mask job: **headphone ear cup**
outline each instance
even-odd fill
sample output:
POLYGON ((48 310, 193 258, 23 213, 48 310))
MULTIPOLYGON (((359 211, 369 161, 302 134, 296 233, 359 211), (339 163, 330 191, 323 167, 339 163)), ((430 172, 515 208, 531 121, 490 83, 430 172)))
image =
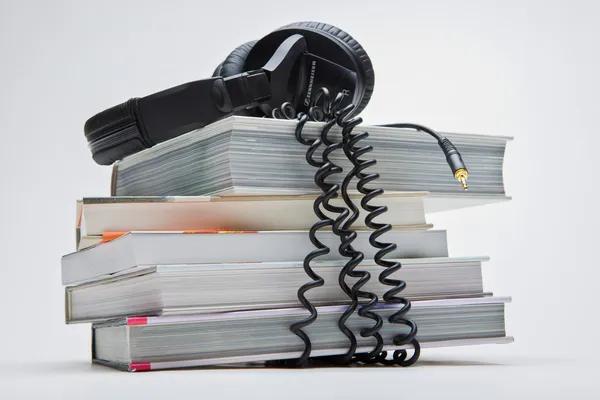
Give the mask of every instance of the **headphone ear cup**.
POLYGON ((375 81, 374 71, 372 63, 368 55, 362 46, 348 33, 334 26, 323 23, 310 21, 298 22, 287 25, 280 28, 277 30, 287 30, 292 29, 318 31, 326 34, 333 38, 342 42, 350 52, 354 58, 359 68, 362 68, 364 75, 364 93, 362 99, 356 108, 355 115, 361 112, 367 105, 373 93, 375 81))
POLYGON ((238 47, 231 52, 226 58, 215 70, 212 77, 221 76, 225 77, 235 75, 241 73, 245 71, 245 63, 248 56, 254 45, 258 41, 254 40, 243 44, 238 47))
MULTIPOLYGON (((246 71, 245 64, 247 57, 254 45, 258 41, 254 40, 243 44, 239 46, 230 53, 222 63, 218 65, 213 74, 213 77, 221 76, 222 77, 226 77, 238 74, 246 71)), ((241 110, 235 113, 236 115, 253 116, 258 116, 262 115, 257 110, 247 109, 245 110, 241 110)))
POLYGON ((212 75, 212 77, 222 76, 221 73, 221 69, 223 65, 223 62, 217 66, 212 75))

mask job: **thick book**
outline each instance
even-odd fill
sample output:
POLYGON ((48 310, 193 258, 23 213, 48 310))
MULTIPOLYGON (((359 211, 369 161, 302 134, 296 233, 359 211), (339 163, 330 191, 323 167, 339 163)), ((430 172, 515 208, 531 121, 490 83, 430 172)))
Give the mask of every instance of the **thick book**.
MULTIPOLYGON (((142 371, 236 363, 291 359, 299 357, 303 348, 303 342, 290 331, 290 325, 306 317, 308 313, 304 308, 293 308, 163 317, 134 317, 118 319, 92 325, 92 356, 94 362, 127 371, 142 371)), ((505 319, 505 304, 510 298, 487 297, 474 299, 455 299, 415 301, 407 316, 419 326, 417 337, 423 348, 432 347, 512 342, 512 338, 506 334, 505 319)), ((348 350, 348 338, 338 329, 338 320, 346 306, 317 307, 318 317, 315 322, 304 329, 311 339, 312 349, 311 356, 342 355, 348 350)), ((357 338, 358 352, 368 352, 373 349, 375 342, 373 337, 364 338, 359 334, 360 330, 372 326, 372 320, 359 317, 355 312, 346 323, 357 338)), ((412 346, 394 346, 392 340, 395 335, 406 333, 407 327, 396 324, 384 323, 381 332, 386 350, 408 348, 412 346)), ((401 305, 393 304, 381 304, 374 310, 385 319, 398 310, 401 305)))
MULTIPOLYGON (((296 121, 232 116, 130 156, 114 164, 111 192, 113 196, 149 196, 245 195, 320 194, 321 190, 314 181, 316 169, 305 162, 307 147, 297 142, 294 135, 296 121)), ((355 131, 369 131, 370 137, 360 142, 360 146, 372 145, 374 149, 360 158, 365 160, 376 159, 378 164, 362 172, 380 174, 380 178, 367 186, 381 188, 388 192, 425 191, 432 193, 426 201, 432 203, 433 210, 450 206, 454 208, 506 200, 502 172, 506 145, 511 137, 466 134, 444 133, 460 150, 469 171, 469 191, 465 192, 454 178, 443 154, 435 140, 426 134, 405 129, 379 126, 358 126, 355 131)), ((327 182, 340 183, 352 167, 341 149, 330 154, 330 161, 343 168, 343 172, 328 176, 327 182)), ((323 123, 309 122, 304 126, 304 136, 308 139, 318 138, 323 123)), ((341 141, 341 129, 335 126, 330 132, 331 141, 341 141)), ((355 192, 356 184, 355 180, 348 189, 355 192)), ((314 155, 319 159, 323 146, 314 155)))
MULTIPOLYGON (((76 248, 80 250, 102 242, 109 236, 119 232, 138 231, 220 230, 243 231, 308 230, 318 219, 313 210, 315 195, 283 195, 281 196, 191 196, 83 198, 77 202, 76 229, 76 248)), ((412 192, 408 193, 385 193, 372 203, 385 204, 389 211, 375 218, 374 222, 383 222, 391 224, 395 229, 430 229, 432 225, 426 223, 424 200, 428 193, 424 192, 412 192)), ((366 229, 365 220, 367 213, 363 211, 351 227, 355 230, 366 229)), ((343 200, 340 198, 329 201, 332 206, 343 206, 343 200)), ((352 195, 352 200, 359 204, 361 196, 352 195)), ((332 218, 338 217, 324 209, 325 214, 332 218)))
MULTIPOLYGON (((205 233, 165 232, 135 232, 130 232, 111 241, 63 256, 61 260, 63 285, 70 285, 117 273, 135 267, 146 265, 192 264, 279 262, 303 261, 308 254, 317 248, 310 241, 308 231, 273 231, 205 233)), ((386 258, 405 258, 448 257, 448 251, 446 230, 391 230, 378 238, 378 240, 396 244, 397 248, 388 254, 386 258)), ((332 250, 329 253, 319 257, 319 261, 339 260, 343 258, 337 250, 342 240, 330 230, 317 232, 317 239, 332 250)), ((357 231, 357 237, 353 244, 355 249, 364 253, 366 260, 372 259, 378 250, 369 244, 370 231, 357 231)))
MULTIPOLYGON (((179 265, 164 265, 136 268, 125 271, 119 276, 65 288, 66 323, 87 322, 136 315, 175 315, 179 314, 224 312, 259 309, 301 307, 297 294, 298 288, 309 280, 301 262, 287 263, 266 263, 179 265)), ((412 300, 484 296, 482 277, 482 262, 488 258, 438 258, 397 259, 403 267, 388 278, 405 280, 407 285, 402 295, 412 300)), ((351 301, 338 285, 338 277, 345 262, 312 262, 312 269, 326 281, 323 286, 307 291, 306 296, 314 306, 345 304, 351 301)), ((360 264, 356 269, 370 273, 371 278, 361 290, 375 293, 382 302, 383 294, 391 288, 382 284, 377 278, 384 269, 371 261, 360 264)), ((347 276, 346 281, 349 286, 354 285, 358 279, 347 276)))

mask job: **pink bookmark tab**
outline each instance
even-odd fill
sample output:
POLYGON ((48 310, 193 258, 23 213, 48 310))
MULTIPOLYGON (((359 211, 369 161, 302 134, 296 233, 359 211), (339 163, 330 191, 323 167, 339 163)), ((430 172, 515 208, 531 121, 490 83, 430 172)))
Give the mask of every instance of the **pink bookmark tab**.
POLYGON ((131 372, 151 371, 151 363, 147 362, 139 362, 137 363, 130 363, 129 368, 131 372))
POLYGON ((147 317, 131 317, 127 319, 127 324, 128 326, 141 325, 146 325, 148 320, 147 317))

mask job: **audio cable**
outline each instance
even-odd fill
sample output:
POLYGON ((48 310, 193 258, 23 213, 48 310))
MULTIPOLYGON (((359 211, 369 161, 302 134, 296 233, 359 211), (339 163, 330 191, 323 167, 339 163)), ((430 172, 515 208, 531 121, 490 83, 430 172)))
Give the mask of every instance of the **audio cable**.
MULTIPOLYGON (((309 276, 312 281, 303 285, 298 289, 297 296, 301 304, 309 311, 310 315, 306 318, 294 323, 290 327, 290 331, 299 337, 304 342, 304 349, 300 357, 294 361, 283 361, 282 364, 287 365, 301 366, 305 365, 309 358, 312 350, 312 344, 309 337, 303 329, 313 323, 318 318, 318 313, 315 307, 306 297, 306 292, 317 287, 323 286, 325 280, 313 270, 310 265, 311 261, 330 252, 330 248, 325 245, 317 239, 316 234, 318 230, 333 224, 333 220, 327 217, 320 208, 326 197, 325 192, 316 198, 313 204, 313 211, 319 220, 309 229, 309 239, 316 249, 310 252, 304 259, 303 266, 305 273, 309 276)), ((307 114, 298 115, 298 120, 295 131, 296 140, 300 143, 309 147, 305 157, 308 164, 317 168, 321 168, 325 163, 314 159, 313 156, 322 143, 321 139, 307 140, 302 135, 302 131, 309 118, 307 114)), ((285 103, 279 108, 272 109, 272 117, 278 119, 296 119, 295 110, 290 103, 285 103)), ((319 184, 315 176, 315 182, 318 186, 319 184)))
MULTIPOLYGON (((352 257, 339 274, 339 282, 345 282, 347 276, 353 277, 358 279, 352 287, 351 292, 353 302, 340 319, 340 324, 345 322, 357 307, 359 298, 367 299, 367 302, 362 304, 358 310, 358 315, 371 319, 376 322, 372 327, 362 329, 360 333, 362 337, 374 337, 376 341, 374 349, 365 356, 369 357, 373 357, 381 352, 384 344, 382 336, 379 332, 383 325, 383 321, 382 317, 372 311, 376 306, 379 300, 377 295, 373 292, 361 290, 372 277, 368 271, 354 269, 365 259, 363 253, 358 251, 352 246, 352 242, 356 239, 357 235, 356 231, 351 229, 353 223, 358 219, 360 212, 358 208, 351 199, 348 192, 348 187, 355 172, 355 167, 346 176, 343 181, 341 189, 342 197, 348 209, 352 211, 352 213, 342 226, 344 236, 340 248, 340 252, 344 255, 352 257)), ((332 117, 336 119, 336 123, 341 127, 340 123, 351 110, 351 108, 346 107, 336 112, 332 117)), ((348 352, 341 361, 344 363, 348 363, 352 361, 358 361, 366 355, 352 353, 348 352)), ((343 136, 342 141, 344 153, 348 158, 347 146, 344 142, 345 138, 343 136)))
MULTIPOLYGON (((364 259, 364 254, 353 247, 352 243, 357 237, 357 233, 349 228, 359 216, 359 211, 350 198, 347 189, 350 179, 344 179, 341 192, 346 208, 340 208, 336 211, 341 211, 333 224, 333 232, 340 237, 341 243, 338 250, 341 255, 350 259, 341 270, 338 277, 338 282, 343 291, 350 297, 351 303, 342 314, 338 321, 338 327, 350 340, 349 350, 341 357, 329 357, 330 361, 340 364, 349 364, 356 361, 355 354, 357 346, 356 337, 345 323, 357 309, 360 317, 374 320, 374 325, 369 328, 365 328, 360 331, 361 337, 373 337, 376 342, 374 349, 369 353, 370 357, 379 354, 384 345, 382 336, 379 332, 383 325, 383 319, 371 310, 377 305, 378 298, 375 293, 361 290, 371 277, 369 271, 361 271, 355 269, 364 259), (345 283, 348 276, 358 279, 351 288, 345 283), (367 303, 358 308, 360 298, 367 298, 367 303), (352 216, 348 211, 352 209, 352 216)), ((342 112, 342 118, 351 110, 346 107, 342 110, 337 110, 343 99, 343 94, 339 92, 330 104, 328 89, 322 87, 315 96, 314 105, 310 110, 319 110, 319 100, 323 96, 322 107, 318 113, 326 122, 324 131, 329 131, 333 125, 340 123, 340 112, 342 112)), ((343 148, 343 143, 338 143, 334 149, 343 148)), ((322 135, 322 140, 327 141, 327 137, 322 135)))
MULTIPOLYGON (((345 179, 358 178, 357 189, 364 196, 361 201, 361 207, 370 214, 365 217, 365 222, 368 227, 374 230, 369 239, 370 244, 379 250, 375 255, 374 260, 377 264, 385 268, 379 275, 379 280, 382 284, 393 287, 385 293, 383 298, 386 303, 401 304, 401 308, 391 315, 387 321, 393 324, 401 324, 408 327, 408 333, 396 335, 393 339, 394 345, 400 346, 411 344, 414 350, 413 355, 409 358, 406 350, 395 350, 390 361, 385 350, 374 357, 370 354, 361 356, 360 361, 367 363, 380 363, 386 365, 410 366, 416 362, 420 355, 420 346, 416 337, 418 330, 417 324, 405 317, 412 307, 408 299, 397 295, 406 288, 406 282, 389 277, 402 268, 401 263, 384 260, 385 256, 397 248, 396 244, 377 241, 381 236, 392 229, 391 224, 375 223, 374 219, 388 211, 387 206, 376 206, 370 203, 385 192, 380 188, 375 189, 365 187, 380 177, 378 173, 364 173, 365 170, 378 164, 375 159, 361 161, 360 157, 373 150, 372 146, 359 147, 357 143, 369 137, 369 132, 353 133, 353 129, 363 121, 359 116, 344 121, 344 112, 338 112, 338 123, 342 128, 344 151, 353 164, 354 168, 345 179)), ((425 132, 436 138, 456 179, 462 184, 464 190, 468 190, 467 181, 468 172, 460 154, 454 145, 446 138, 431 129, 416 124, 404 123, 385 125, 398 128, 413 129, 425 132)), ((347 185, 342 185, 342 193, 347 192, 347 185)), ((346 114, 350 112, 354 106, 348 105, 346 114)))
MULTIPOLYGON (((329 102, 329 91, 324 87, 315 94, 308 114, 302 113, 296 116, 294 108, 289 102, 272 111, 272 118, 299 119, 294 134, 298 142, 309 147, 306 156, 307 162, 318 169, 314 181, 323 192, 314 202, 313 209, 319 220, 310 229, 309 238, 317 249, 308 254, 304 261, 304 270, 313 281, 299 287, 298 297, 303 306, 311 313, 309 317, 290 326, 290 330, 304 341, 305 349, 294 365, 304 365, 309 360, 312 345, 308 336, 302 329, 314 322, 318 316, 317 310, 305 297, 306 291, 323 285, 325 281, 310 268, 310 261, 330 252, 329 248, 316 239, 316 232, 327 226, 332 226, 332 231, 341 238, 339 254, 350 259, 340 272, 338 280, 339 286, 351 298, 351 303, 339 319, 338 326, 350 341, 349 351, 341 357, 320 357, 342 365, 358 361, 369 364, 380 363, 384 365, 410 366, 417 361, 420 355, 420 346, 416 337, 418 330, 417 324, 405 317, 412 307, 408 299, 397 295, 406 288, 406 282, 389 277, 401 269, 401 263, 384 260, 385 256, 397 248, 396 244, 377 241, 381 236, 392 229, 391 224, 375 223, 374 219, 388 211, 387 207, 370 204, 374 199, 384 193, 382 188, 367 188, 368 184, 379 178, 379 173, 365 173, 365 170, 378 164, 375 159, 365 160, 359 158, 373 150, 372 146, 358 146, 359 142, 369 136, 369 132, 353 133, 354 128, 363 122, 361 117, 346 118, 355 106, 351 104, 338 111, 343 95, 339 92, 333 102, 329 102), (364 254, 354 249, 352 245, 357 233, 350 228, 359 216, 359 210, 348 195, 349 185, 354 178, 358 178, 357 189, 363 196, 360 207, 369 213, 365 218, 366 227, 374 230, 369 239, 370 245, 378 249, 374 259, 375 263, 385 269, 379 274, 379 282, 391 288, 382 296, 386 303, 401 304, 401 308, 388 317, 388 323, 408 326, 408 332, 394 336, 393 343, 397 346, 412 345, 414 352, 410 359, 406 350, 395 350, 390 361, 386 351, 382 351, 383 340, 379 331, 383 324, 382 318, 371 310, 377 306, 378 298, 374 293, 359 290, 371 279, 367 271, 354 270, 364 260, 364 254), (373 336, 376 340, 375 348, 367 354, 355 354, 357 343, 355 336, 346 325, 346 321, 358 309, 359 316, 373 319, 376 325, 360 330, 363 337, 373 336), (329 159, 329 154, 341 148, 353 166, 340 185, 325 182, 325 178, 343 171, 329 159), (324 122, 320 137, 314 140, 308 140, 302 137, 302 130, 308 120, 324 122), (335 124, 342 128, 342 143, 336 143, 329 140, 328 133, 335 124), (328 202, 337 197, 340 190, 347 208, 334 206, 328 202), (313 156, 322 143, 326 146, 321 161, 314 160, 313 156), (321 206, 328 211, 338 214, 335 220, 327 217, 321 210, 321 206), (359 278, 351 289, 346 282, 346 276, 359 278), (359 307, 359 297, 369 299, 367 303, 359 307), (323 107, 315 105, 322 96, 323 107)), ((409 129, 425 132, 437 139, 455 178, 460 182, 464 190, 468 189, 467 183, 468 171, 458 150, 447 138, 424 126, 408 123, 394 123, 381 126, 409 129)))
POLYGON ((393 123, 391 124, 378 125, 380 126, 414 130, 423 132, 430 135, 436 139, 446 158, 447 162, 451 169, 455 179, 459 181, 465 191, 468 190, 468 185, 467 181, 468 175, 468 171, 460 153, 450 140, 433 130, 422 125, 410 123, 393 123))
MULTIPOLYGON (((376 159, 362 161, 361 157, 373 150, 372 146, 359 147, 357 143, 369 137, 369 132, 353 133, 353 129, 362 122, 362 118, 357 116, 351 119, 345 119, 355 106, 351 104, 343 109, 336 112, 336 122, 342 129, 342 140, 344 153, 352 163, 354 168, 348 173, 342 184, 341 192, 347 206, 353 210, 353 214, 344 225, 344 229, 348 229, 358 216, 358 211, 353 205, 348 195, 349 182, 354 178, 358 178, 357 189, 364 196, 361 201, 361 208, 368 212, 365 222, 368 227, 374 230, 369 239, 370 244, 379 250, 373 260, 379 265, 385 268, 379 275, 379 281, 385 285, 392 287, 383 296, 385 303, 401 304, 401 308, 391 315, 387 321, 393 324, 401 324, 408 327, 408 333, 396 335, 393 339, 393 343, 398 346, 411 344, 415 352, 409 358, 406 350, 395 350, 390 360, 387 352, 360 354, 354 358, 358 361, 370 364, 379 363, 386 365, 410 366, 416 362, 420 355, 420 346, 416 337, 418 330, 417 324, 405 317, 411 308, 411 303, 405 298, 397 295, 406 288, 406 282, 389 277, 402 268, 401 263, 384 260, 385 256, 397 248, 396 244, 382 242, 377 239, 393 228, 390 224, 374 223, 374 219, 388 211, 387 206, 376 206, 372 204, 373 200, 385 192, 380 188, 375 189, 367 188, 368 184, 379 178, 379 173, 364 173, 365 170, 376 165, 376 159)), ((461 184, 464 190, 468 189, 467 182, 468 172, 461 155, 451 141, 433 130, 421 125, 409 123, 397 123, 384 126, 406 129, 412 129, 430 134, 437 140, 455 177, 461 184)), ((348 273, 347 268, 344 272, 348 273)))
POLYGON ((295 115, 295 110, 290 103, 285 103, 279 108, 273 110, 272 117, 278 119, 298 119, 295 132, 297 141, 309 147, 306 157, 307 163, 318 168, 314 179, 315 183, 323 192, 315 201, 314 212, 320 220, 310 229, 309 236, 317 249, 308 255, 304 262, 305 271, 314 281, 301 287, 298 293, 299 300, 311 313, 310 317, 291 325, 290 330, 302 339, 306 348, 295 365, 304 365, 310 356, 311 342, 302 329, 311 324, 317 317, 317 311, 306 299, 304 295, 307 290, 322 285, 321 279, 311 270, 309 264, 314 258, 329 253, 328 249, 315 239, 314 232, 331 224, 333 233, 339 236, 341 240, 339 251, 342 256, 351 258, 340 272, 338 281, 341 288, 351 299, 352 303, 339 319, 338 326, 350 341, 349 350, 342 358, 334 357, 336 363, 348 364, 355 361, 354 357, 357 346, 356 336, 346 325, 346 321, 358 307, 358 297, 366 297, 370 302, 359 309, 359 316, 369 318, 375 321, 374 327, 361 330, 362 337, 374 336, 377 343, 371 354, 378 354, 383 346, 383 339, 378 332, 383 324, 383 319, 370 310, 376 306, 378 299, 376 294, 359 290, 370 278, 368 271, 355 271, 356 266, 364 259, 363 253, 352 248, 351 242, 356 239, 356 232, 348 230, 348 226, 352 224, 358 215, 358 209, 352 203, 346 193, 344 201, 352 205, 356 214, 342 226, 350 213, 345 207, 338 207, 328 203, 332 199, 338 197, 339 185, 324 182, 326 178, 334 174, 343 172, 342 168, 334 164, 328 157, 331 153, 342 148, 342 143, 333 142, 327 137, 330 130, 337 122, 336 111, 344 97, 340 92, 334 100, 330 101, 329 91, 325 88, 320 88, 312 99, 308 114, 295 115), (324 122, 319 138, 312 141, 302 138, 302 131, 307 120, 324 122), (314 153, 321 144, 327 145, 322 154, 322 161, 314 160, 314 153), (345 280, 346 275, 360 278, 351 289, 345 280), (326 217, 321 210, 320 205, 329 212, 339 214, 334 221, 326 217))
MULTIPOLYGON (((365 256, 361 253, 349 254, 344 251, 344 239, 347 234, 342 225, 349 215, 348 208, 329 205, 329 199, 338 197, 340 186, 336 184, 323 185, 325 178, 335 173, 342 173, 343 169, 335 164, 329 159, 329 155, 336 150, 340 150, 343 146, 341 142, 333 142, 327 137, 332 126, 336 125, 336 120, 332 116, 339 106, 343 97, 338 94, 332 102, 327 88, 320 88, 313 97, 309 111, 309 115, 313 121, 325 122, 320 135, 321 141, 327 146, 323 152, 322 156, 325 164, 317 171, 315 179, 318 185, 326 194, 330 194, 324 204, 324 208, 331 212, 338 214, 332 225, 332 230, 334 234, 340 237, 342 243, 338 249, 341 256, 353 258, 345 265, 344 270, 357 258, 361 261, 365 256)), ((346 310, 338 321, 338 328, 349 340, 349 350, 340 362, 344 363, 351 363, 357 347, 357 340, 354 334, 346 325, 347 320, 357 307, 358 301, 352 290, 345 281, 341 273, 338 282, 340 287, 348 297, 352 300, 352 304, 346 310)), ((336 360, 340 357, 332 357, 336 360)))
MULTIPOLYGON (((396 249, 398 245, 391 243, 384 243, 376 240, 381 236, 393 228, 390 224, 375 223, 373 220, 387 211, 387 206, 375 206, 369 203, 384 192, 382 188, 372 189, 365 186, 379 178, 379 173, 365 173, 365 170, 376 165, 376 159, 364 160, 360 158, 373 150, 372 146, 365 146, 359 147, 358 143, 369 136, 368 132, 353 133, 353 129, 362 122, 362 118, 356 117, 349 120, 344 120, 344 113, 339 113, 338 118, 338 123, 342 128, 344 150, 354 167, 352 171, 346 176, 347 181, 358 177, 357 189, 363 196, 360 206, 369 213, 365 218, 365 222, 368 227, 374 230, 369 239, 370 245, 378 249, 374 257, 375 263, 386 269, 379 274, 379 281, 383 284, 392 288, 384 293, 383 299, 386 303, 401 304, 401 308, 395 312, 388 318, 388 322, 395 324, 400 324, 408 327, 408 333, 396 335, 393 339, 393 343, 398 346, 410 344, 414 347, 415 351, 412 357, 407 360, 408 354, 406 350, 396 350, 391 361, 387 361, 387 352, 383 351, 378 354, 361 355, 360 361, 367 363, 380 363, 388 365, 394 364, 404 366, 409 366, 418 360, 420 347, 415 337, 418 330, 416 324, 405 317, 412 305, 407 298, 396 296, 406 288, 406 282, 388 277, 401 268, 401 263, 384 260, 385 256, 396 249)), ((353 106, 349 105, 346 114, 352 110, 353 106)))

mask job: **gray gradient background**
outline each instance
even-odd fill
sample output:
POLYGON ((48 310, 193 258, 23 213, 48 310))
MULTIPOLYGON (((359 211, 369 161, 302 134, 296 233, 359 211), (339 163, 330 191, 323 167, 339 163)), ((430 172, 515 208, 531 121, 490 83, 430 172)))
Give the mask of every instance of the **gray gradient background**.
POLYGON ((0 398, 85 398, 124 397, 139 394, 148 399, 177 395, 301 398, 369 395, 369 385, 378 385, 387 397, 410 398, 399 390, 431 398, 522 398, 531 396, 591 398, 597 396, 598 314, 597 202, 600 92, 600 1, 377 1, 249 2, 155 1, 0 1, 0 203, 1 306, 3 311, 0 333, 0 398), (505 174, 507 193, 515 198, 513 202, 430 216, 437 228, 448 229, 451 255, 490 255, 485 268, 486 287, 499 295, 513 295, 513 303, 508 306, 508 332, 517 338, 513 345, 423 352, 422 363, 410 369, 361 368, 295 371, 233 370, 183 371, 131 375, 89 365, 89 326, 63 324, 63 290, 60 283, 60 256, 74 249, 75 200, 84 196, 108 196, 110 169, 93 164, 82 131, 84 121, 95 112, 125 100, 210 75, 217 64, 236 46, 290 22, 317 19, 349 31, 367 50, 376 68, 376 93, 363 115, 366 123, 411 121, 448 131, 515 136, 507 151, 505 174))

